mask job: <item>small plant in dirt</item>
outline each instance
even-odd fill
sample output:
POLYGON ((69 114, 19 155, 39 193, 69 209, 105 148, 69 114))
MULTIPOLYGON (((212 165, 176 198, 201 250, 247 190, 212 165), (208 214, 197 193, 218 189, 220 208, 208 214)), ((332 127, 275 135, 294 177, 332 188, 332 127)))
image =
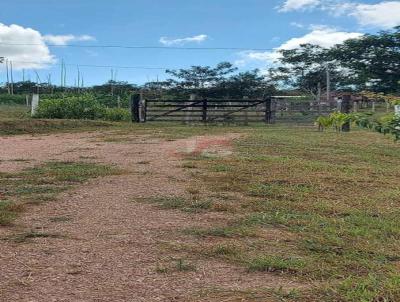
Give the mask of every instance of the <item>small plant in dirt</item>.
POLYGON ((138 201, 157 204, 161 208, 166 210, 169 209, 178 209, 186 212, 190 212, 194 213, 203 211, 208 210, 212 208, 212 202, 209 200, 199 200, 195 198, 185 198, 177 196, 171 196, 167 197, 159 197, 145 198, 137 200, 138 201))
POLYGON ((195 271, 196 269, 195 265, 191 263, 187 262, 186 262, 182 259, 178 259, 176 262, 176 268, 177 270, 182 272, 187 271, 195 271))

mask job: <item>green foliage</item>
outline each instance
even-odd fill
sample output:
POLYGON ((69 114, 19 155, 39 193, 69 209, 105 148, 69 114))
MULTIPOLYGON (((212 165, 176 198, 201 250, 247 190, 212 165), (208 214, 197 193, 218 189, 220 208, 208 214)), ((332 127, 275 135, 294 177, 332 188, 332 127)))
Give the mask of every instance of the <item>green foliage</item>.
POLYGON ((39 118, 62 119, 100 119, 104 116, 106 109, 96 100, 92 96, 88 95, 82 95, 84 96, 77 97, 75 96, 52 100, 48 99, 42 100, 39 104, 36 115, 35 117, 39 118))
POLYGON ((127 121, 131 120, 131 114, 129 110, 128 109, 118 108, 106 108, 106 111, 105 109, 104 114, 103 119, 109 121, 127 121))
POLYGON ((370 129, 376 131, 385 135, 389 134, 394 136, 395 140, 400 140, 400 117, 393 114, 388 114, 376 120, 371 120, 364 116, 359 116, 355 121, 356 124, 361 127, 370 129))
POLYGON ((334 112, 327 116, 321 116, 316 120, 316 124, 319 128, 319 130, 323 130, 334 126, 337 132, 341 130, 343 125, 347 122, 352 122, 358 126, 362 128, 367 128, 376 131, 385 135, 389 134, 394 136, 395 140, 400 140, 400 117, 393 114, 389 114, 382 117, 378 119, 373 119, 367 114, 358 114, 354 113, 348 114, 338 112, 334 112))
POLYGON ((26 104, 26 102, 25 95, 14 95, 4 94, 0 94, 0 104, 3 105, 22 105, 26 104))
POLYGON ((337 131, 341 131, 342 128, 344 124, 353 120, 354 116, 355 115, 351 114, 347 114, 339 112, 334 112, 327 116, 322 116, 318 117, 316 121, 316 125, 318 125, 320 131, 321 130, 322 130, 332 127, 337 131))

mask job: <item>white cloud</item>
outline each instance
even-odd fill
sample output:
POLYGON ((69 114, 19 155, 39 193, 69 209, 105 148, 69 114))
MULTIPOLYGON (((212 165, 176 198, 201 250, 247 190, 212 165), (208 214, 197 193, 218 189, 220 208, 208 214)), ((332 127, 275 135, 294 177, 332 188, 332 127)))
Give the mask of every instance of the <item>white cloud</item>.
MULTIPOLYGON (((379 2, 375 4, 367 4, 360 1, 332 0, 285 0, 282 5, 278 8, 280 12, 301 11, 308 9, 318 9, 326 12, 334 16, 346 16, 355 18, 358 24, 362 26, 368 26, 383 29, 388 29, 398 25, 400 25, 400 1, 390 1, 388 0, 379 2)), ((295 22, 292 22, 294 26, 295 22)))
POLYGON ((50 43, 48 44, 60 45, 60 46, 68 44, 70 42, 78 42, 89 41, 93 41, 96 39, 92 36, 88 35, 83 35, 77 36, 69 34, 70 35, 47 35, 43 36, 44 41, 50 43))
POLYGON ((200 43, 208 39, 208 36, 204 34, 200 34, 192 37, 181 38, 173 39, 165 37, 161 37, 159 41, 162 44, 167 46, 178 45, 183 45, 187 43, 200 43))
POLYGON ((355 10, 349 11, 349 15, 355 17, 360 25, 365 26, 370 26, 387 29, 400 25, 400 1, 386 1, 376 4, 359 4, 355 6, 355 10))
POLYGON ((300 28, 304 28, 304 25, 301 23, 295 22, 291 22, 290 25, 294 27, 300 28))
POLYGON ((238 65, 243 66, 247 63, 256 61, 260 62, 264 64, 271 64, 275 62, 280 56, 279 50, 287 50, 299 48, 298 47, 303 44, 310 44, 317 45, 322 47, 327 48, 334 46, 335 44, 339 44, 348 39, 360 37, 363 34, 355 32, 349 32, 337 31, 336 29, 323 26, 314 26, 311 32, 301 37, 295 38, 290 39, 278 47, 273 50, 275 51, 258 52, 252 51, 239 54, 241 58, 237 61, 238 65))
POLYGON ((72 35, 43 35, 38 31, 31 28, 26 28, 16 24, 8 25, 0 23, 0 55, 13 62, 13 66, 15 70, 26 69, 38 69, 45 68, 57 61, 55 57, 50 51, 49 47, 46 43, 58 45, 65 45, 69 42, 74 41, 90 41, 94 40, 94 37, 87 35, 82 35, 78 36, 72 35))
POLYGON ((8 26, 0 23, 0 54, 8 59, 13 61, 13 66, 15 69, 30 68, 43 68, 56 61, 54 57, 45 43, 42 35, 37 31, 33 29, 20 26, 15 24, 8 26), (15 45, 17 44, 30 44, 28 45, 15 45))
POLYGON ((315 7, 319 5, 321 1, 319 0, 286 0, 283 4, 279 9, 279 11, 284 12, 294 11, 310 9, 315 7))

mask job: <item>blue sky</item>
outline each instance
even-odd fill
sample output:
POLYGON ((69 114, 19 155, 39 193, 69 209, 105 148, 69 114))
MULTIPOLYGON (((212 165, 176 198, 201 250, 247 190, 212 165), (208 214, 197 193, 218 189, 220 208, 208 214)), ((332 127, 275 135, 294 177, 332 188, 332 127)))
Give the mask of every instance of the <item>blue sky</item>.
MULTIPOLYGON (((376 32, 400 24, 400 1, 348 0, 151 0, 85 0, 58 1, 54 0, 2 0, 0 14, 0 57, 4 56, 13 61, 15 80, 21 80, 23 68, 27 77, 36 80, 35 70, 43 81, 50 73, 54 83, 60 83, 60 63, 62 59, 67 63, 67 84, 72 85, 77 75, 77 65, 96 65, 135 66, 169 68, 183 68, 193 65, 214 65, 222 61, 230 61, 243 70, 254 68, 264 68, 272 63, 276 56, 274 51, 203 50, 133 49, 52 47, 56 44, 101 45, 205 47, 272 48, 292 48, 300 43, 309 42, 327 46, 366 32, 376 32)), ((166 78, 163 69, 118 69, 117 79, 140 84, 147 81, 166 78)), ((86 84, 102 83, 110 79, 110 68, 81 67, 86 84)), ((0 83, 5 81, 4 65, 0 69, 0 83)))

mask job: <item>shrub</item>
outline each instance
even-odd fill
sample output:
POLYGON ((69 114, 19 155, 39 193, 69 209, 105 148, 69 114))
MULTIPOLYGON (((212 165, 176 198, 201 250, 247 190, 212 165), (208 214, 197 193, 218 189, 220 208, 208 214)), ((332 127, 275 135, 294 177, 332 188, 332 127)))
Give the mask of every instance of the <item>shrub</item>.
POLYGON ((38 107, 37 112, 35 117, 42 118, 47 118, 52 119, 56 118, 61 119, 100 119, 104 117, 106 110, 107 109, 103 106, 92 97, 88 95, 84 96, 74 97, 69 97, 58 99, 45 99, 40 102, 38 107))
POLYGON ((104 113, 104 120, 111 121, 128 121, 131 119, 131 115, 129 110, 128 109, 116 108, 107 108, 104 113))
POLYGON ((25 95, 13 95, 3 94, 1 95, 0 96, 0 104, 5 105, 25 105, 26 103, 26 99, 25 95))

